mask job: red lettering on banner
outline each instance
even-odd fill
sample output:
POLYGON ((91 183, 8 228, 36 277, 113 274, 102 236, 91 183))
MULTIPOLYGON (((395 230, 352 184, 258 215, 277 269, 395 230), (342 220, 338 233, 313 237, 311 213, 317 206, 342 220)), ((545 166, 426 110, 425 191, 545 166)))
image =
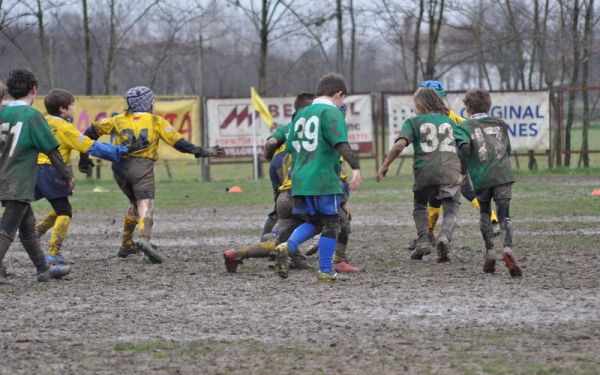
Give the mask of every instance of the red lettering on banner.
POLYGON ((85 110, 83 111, 82 111, 77 121, 76 125, 77 129, 81 132, 84 132, 90 125, 90 121, 89 116, 85 110))
POLYGON ((190 115, 189 112, 185 112, 181 124, 179 128, 179 132, 186 137, 188 141, 192 142, 192 137, 193 133, 192 126, 192 120, 190 115))
POLYGON ((175 126, 175 121, 177 117, 177 114, 175 113, 167 113, 162 116, 173 126, 175 126))
POLYGON ((237 106, 232 109, 232 110, 225 119, 219 127, 220 129, 224 129, 228 127, 235 119, 237 128, 247 119, 251 122, 250 116, 248 112, 248 107, 244 106, 242 111, 238 114, 237 106))
POLYGON ((278 105, 274 104, 270 104, 272 105, 268 105, 269 112, 270 112, 273 117, 279 117, 279 109, 278 105))
POLYGON ((294 108, 292 104, 285 104, 283 105, 284 111, 284 116, 286 117, 290 117, 292 116, 294 112, 294 108))

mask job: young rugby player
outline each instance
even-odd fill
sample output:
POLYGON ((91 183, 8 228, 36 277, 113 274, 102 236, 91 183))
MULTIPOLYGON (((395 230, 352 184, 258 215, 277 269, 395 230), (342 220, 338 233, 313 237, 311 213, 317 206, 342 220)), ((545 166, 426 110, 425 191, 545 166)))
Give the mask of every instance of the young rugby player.
MULTIPOLYGON (((155 99, 154 93, 150 88, 143 86, 138 86, 127 90, 125 97, 128 107, 125 113, 99 121, 86 130, 84 134, 95 140, 104 135, 114 136, 114 143, 124 145, 132 145, 138 139, 149 142, 148 147, 127 155, 118 163, 113 163, 112 167, 114 176, 118 185, 129 200, 130 204, 125 217, 122 238, 122 244, 117 256, 124 258, 138 251, 138 246, 134 246, 133 237, 136 226, 139 230, 139 247, 152 263, 161 263, 162 259, 150 243, 153 220, 153 206, 155 190, 154 172, 153 167, 158 158, 158 145, 161 140, 181 152, 193 154, 197 157, 206 157, 223 155, 223 149, 218 146, 210 148, 202 148, 189 142, 162 117, 152 113, 155 99)), ((92 165, 84 153, 80 159, 80 171, 87 173, 92 165)))
POLYGON ((431 246, 428 236, 428 219, 427 204, 432 196, 441 201, 444 212, 441 230, 436 243, 438 254, 437 262, 449 262, 448 252, 449 246, 456 223, 456 216, 458 212, 460 191, 461 184, 466 177, 466 163, 459 161, 454 133, 455 122, 448 117, 449 110, 440 99, 435 90, 421 87, 414 95, 413 100, 417 115, 405 121, 401 129, 400 134, 376 175, 376 179, 379 183, 386 174, 391 163, 398 157, 405 147, 412 143, 414 147, 414 167, 415 182, 413 187, 414 199, 414 207, 413 216, 417 231, 418 238, 416 247, 411 255, 411 259, 420 259, 431 252, 431 246))
POLYGON ((464 99, 464 103, 469 116, 456 131, 460 151, 468 161, 468 172, 471 177, 477 198, 480 204, 480 228, 485 244, 486 252, 483 270, 487 273, 495 272, 496 257, 492 235, 492 224, 490 220, 491 202, 493 198, 497 206, 500 224, 505 232, 503 246, 502 257, 512 277, 518 277, 523 274, 512 251, 512 225, 509 212, 512 188, 514 179, 509 158, 511 149, 507 123, 488 114, 492 104, 491 98, 488 92, 480 89, 472 89, 467 92, 464 99))
POLYGON ((0 283, 6 282, 6 269, 1 263, 18 230, 21 243, 37 270, 37 280, 43 282, 53 278, 60 278, 69 273, 71 268, 53 265, 49 266, 39 245, 35 229, 35 217, 29 202, 34 199, 34 191, 37 174, 37 159, 40 152, 45 153, 58 171, 58 176, 72 191, 74 184, 71 173, 64 163, 57 149, 59 145, 41 113, 31 107, 37 93, 38 82, 34 74, 26 69, 14 69, 9 72, 6 83, 9 94, 15 99, 0 111, 0 187, 0 201, 5 208, 0 223, 0 283))
MULTIPOLYGON (((44 101, 47 112, 46 120, 59 143, 58 150, 65 164, 70 167, 71 151, 75 150, 81 153, 105 159, 114 162, 119 162, 122 156, 148 146, 140 142, 129 146, 115 145, 95 141, 81 134, 71 123, 74 114, 75 98, 70 92, 60 89, 54 89, 47 94, 44 101)), ((53 229, 46 258, 50 264, 68 264, 72 262, 64 258, 61 253, 61 248, 71 222, 72 214, 72 208, 68 198, 71 193, 66 184, 58 176, 58 172, 45 154, 40 154, 37 161, 38 167, 35 195, 36 200, 43 198, 47 199, 52 207, 53 211, 40 220, 36 226, 38 238, 51 228, 53 229)))
POLYGON ((287 278, 289 266, 288 261, 288 252, 294 254, 300 244, 313 237, 317 232, 317 228, 321 228, 321 237, 319 241, 319 264, 318 279, 324 281, 335 281, 338 275, 333 270, 332 260, 336 246, 340 220, 339 215, 340 205, 343 197, 339 179, 340 167, 340 154, 352 167, 352 178, 349 184, 351 189, 356 189, 362 181, 358 160, 348 145, 347 130, 343 115, 340 109, 347 94, 345 79, 339 74, 328 74, 320 79, 317 85, 316 98, 311 105, 299 111, 294 121, 293 127, 287 136, 286 151, 292 155, 291 177, 292 181, 293 214, 304 217, 304 223, 297 227, 286 242, 276 246, 276 270, 281 278, 287 278))

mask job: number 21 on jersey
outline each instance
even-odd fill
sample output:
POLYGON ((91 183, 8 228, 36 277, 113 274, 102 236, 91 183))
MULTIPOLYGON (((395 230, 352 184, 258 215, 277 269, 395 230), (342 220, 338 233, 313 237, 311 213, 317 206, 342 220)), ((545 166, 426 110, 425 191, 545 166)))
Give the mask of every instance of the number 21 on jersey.
POLYGON ((4 148, 5 143, 9 141, 11 134, 12 136, 11 144, 9 152, 9 157, 12 157, 20 135, 23 123, 18 121, 11 129, 9 123, 4 123, 0 125, 0 156, 4 148))
POLYGON ((319 116, 312 116, 307 120, 303 117, 298 120, 294 125, 294 133, 297 138, 297 140, 292 141, 292 145, 298 154, 303 148, 308 152, 312 152, 317 149, 318 144, 319 122, 319 116))
POLYGON ((420 143, 421 150, 425 153, 430 153, 435 151, 456 153, 456 146, 454 142, 454 133, 451 125, 447 123, 443 123, 438 127, 431 123, 422 123, 419 129, 421 142, 420 143))

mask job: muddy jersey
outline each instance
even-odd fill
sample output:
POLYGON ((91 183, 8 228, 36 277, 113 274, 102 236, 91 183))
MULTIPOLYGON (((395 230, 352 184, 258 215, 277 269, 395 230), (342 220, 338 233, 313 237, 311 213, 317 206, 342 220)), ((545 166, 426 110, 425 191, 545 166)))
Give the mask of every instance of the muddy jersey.
POLYGON ((37 178, 37 160, 39 152, 46 153, 60 146, 41 113, 31 107, 24 102, 16 101, 0 110, 0 200, 13 200, 30 201, 34 199, 34 190, 37 178))
POLYGON ((160 116, 150 113, 127 113, 104 119, 94 124, 93 127, 98 135, 113 135, 114 139, 113 143, 128 146, 136 139, 140 138, 145 139, 149 142, 149 147, 129 154, 123 158, 142 158, 158 160, 158 147, 160 139, 171 146, 184 137, 166 120, 160 116))
POLYGON ((486 116, 468 119, 462 123, 456 133, 458 143, 466 142, 470 144, 471 150, 468 170, 475 190, 483 189, 514 182, 514 177, 509 159, 510 155, 510 141, 508 133, 508 125, 502 120, 498 118, 486 116))
POLYGON ((414 162, 413 169, 415 177, 415 188, 431 185, 452 185, 460 183, 460 162, 458 158, 457 149, 454 132, 456 125, 449 117, 442 114, 425 114, 416 116, 406 120, 403 125, 398 139, 403 138, 407 140, 409 144, 413 143, 414 151, 414 162))
MULTIPOLYGON (((70 165, 71 161, 71 151, 74 150, 83 153, 87 153, 94 144, 94 141, 88 137, 81 134, 77 128, 71 123, 64 119, 59 117, 48 115, 45 118, 52 131, 59 143, 58 151, 66 165, 70 165)), ((49 159, 45 154, 41 153, 38 157, 37 163, 41 165, 50 165, 51 163, 49 159)))
POLYGON ((312 196, 341 194, 342 192, 339 182, 339 153, 334 147, 339 143, 348 142, 347 130, 343 114, 331 101, 316 99, 313 104, 300 110, 296 115, 294 123, 287 136, 286 151, 292 155, 292 162, 291 175, 293 196, 312 196))
POLYGON ((279 127, 276 131, 271 134, 271 137, 275 139, 280 142, 285 141, 290 128, 292 127, 292 123, 291 122, 287 124, 279 127))

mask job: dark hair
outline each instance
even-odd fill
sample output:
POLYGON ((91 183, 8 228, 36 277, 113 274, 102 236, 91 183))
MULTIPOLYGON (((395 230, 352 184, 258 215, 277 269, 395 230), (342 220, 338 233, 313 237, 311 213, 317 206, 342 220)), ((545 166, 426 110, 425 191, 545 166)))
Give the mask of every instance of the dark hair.
POLYGON ((4 82, 0 80, 0 101, 3 100, 3 99, 7 92, 7 90, 6 86, 4 82))
POLYGON ((60 116, 60 108, 67 108, 70 104, 74 103, 75 99, 73 95, 69 91, 61 89, 53 89, 45 96, 44 103, 48 114, 56 116, 60 116))
POLYGON ((347 94, 347 90, 345 80, 343 76, 339 74, 335 73, 330 73, 320 78, 317 84, 316 96, 327 96, 331 97, 340 91, 345 97, 347 94))
POLYGON ((463 101, 466 107, 467 111, 471 114, 482 113, 486 113, 490 110, 492 103, 490 94, 486 91, 482 89, 478 88, 474 88, 467 91, 467 92, 463 101))
POLYGON ((427 88, 421 88, 416 91, 413 97, 413 101, 415 105, 418 114, 435 113, 442 113, 448 116, 449 110, 448 108, 439 97, 437 92, 435 90, 427 88))
POLYGON ((297 96, 294 103, 294 109, 297 111, 305 107, 311 105, 315 97, 316 96, 312 93, 302 93, 298 95, 297 96))
POLYGON ((23 68, 16 68, 9 71, 6 82, 8 93, 16 100, 22 98, 26 96, 30 93, 33 88, 38 86, 38 82, 35 76, 32 72, 27 69, 23 68))

